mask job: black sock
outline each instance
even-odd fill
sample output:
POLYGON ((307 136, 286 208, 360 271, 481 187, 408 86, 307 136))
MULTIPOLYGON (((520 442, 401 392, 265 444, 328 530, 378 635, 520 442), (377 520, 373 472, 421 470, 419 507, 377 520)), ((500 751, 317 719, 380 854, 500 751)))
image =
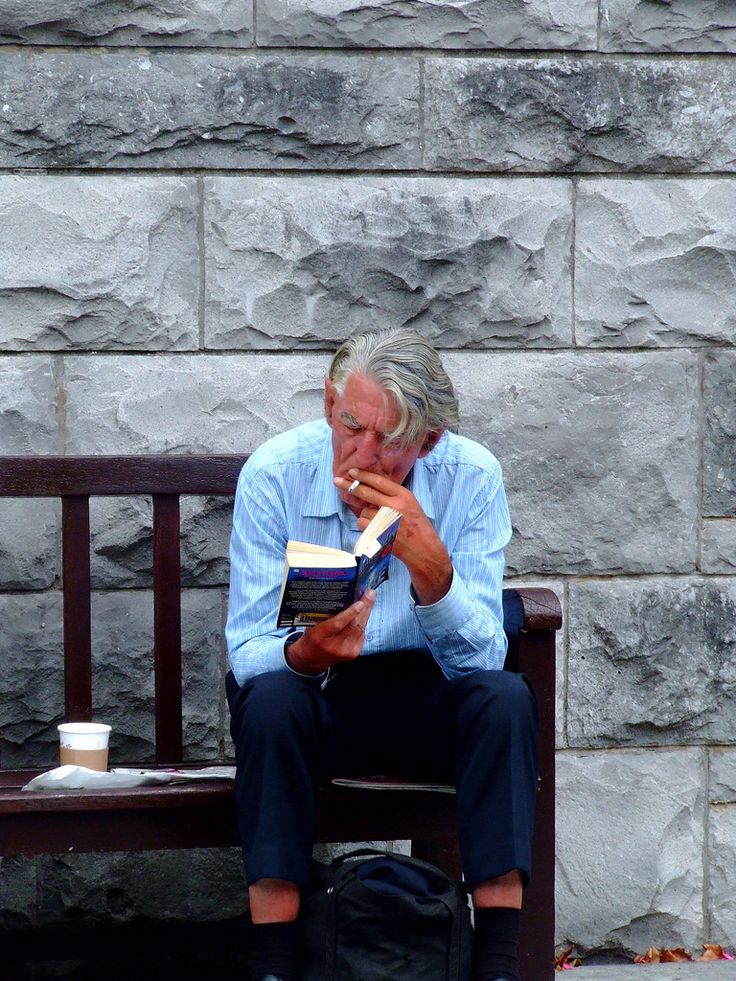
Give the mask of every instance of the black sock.
POLYGON ((492 907, 474 910, 473 968, 472 981, 497 981, 504 978, 510 981, 518 981, 518 939, 521 910, 512 908, 492 907))
POLYGON ((251 931, 252 945, 252 981, 261 981, 270 974, 282 981, 297 981, 297 922, 281 922, 275 923, 253 924, 251 931))

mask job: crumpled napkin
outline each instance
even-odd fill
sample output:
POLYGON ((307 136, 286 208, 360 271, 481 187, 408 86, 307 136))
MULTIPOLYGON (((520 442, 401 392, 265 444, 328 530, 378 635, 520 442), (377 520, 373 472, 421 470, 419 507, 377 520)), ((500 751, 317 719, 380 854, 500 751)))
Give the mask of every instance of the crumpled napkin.
POLYGON ((197 769, 180 769, 154 770, 127 768, 114 768, 106 772, 96 771, 85 767, 67 764, 39 774, 21 788, 25 791, 56 790, 65 789, 122 789, 138 786, 185 782, 204 779, 224 779, 233 780, 235 775, 235 766, 214 766, 197 769))

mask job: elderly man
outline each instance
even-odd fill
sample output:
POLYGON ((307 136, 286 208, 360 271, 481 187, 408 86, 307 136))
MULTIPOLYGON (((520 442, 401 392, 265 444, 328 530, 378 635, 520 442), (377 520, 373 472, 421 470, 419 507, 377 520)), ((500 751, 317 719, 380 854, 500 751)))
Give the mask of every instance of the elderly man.
POLYGON ((295 923, 313 847, 315 786, 338 772, 404 770, 420 778, 454 780, 457 790, 458 831, 464 874, 475 908, 473 981, 517 979, 517 938, 523 886, 529 875, 536 774, 536 705, 523 678, 502 671, 506 647, 502 621, 503 550, 511 530, 499 463, 485 448, 457 434, 458 408, 452 385, 434 348, 419 333, 401 329, 357 334, 342 345, 333 358, 325 384, 325 417, 266 441, 247 461, 238 485, 231 542, 231 581, 227 633, 230 667, 226 683, 237 762, 236 795, 254 938, 254 981, 293 981, 298 978, 295 923), (276 614, 287 539, 310 541, 351 551, 358 535, 382 504, 402 512, 388 581, 335 617, 301 631, 276 630, 276 614))

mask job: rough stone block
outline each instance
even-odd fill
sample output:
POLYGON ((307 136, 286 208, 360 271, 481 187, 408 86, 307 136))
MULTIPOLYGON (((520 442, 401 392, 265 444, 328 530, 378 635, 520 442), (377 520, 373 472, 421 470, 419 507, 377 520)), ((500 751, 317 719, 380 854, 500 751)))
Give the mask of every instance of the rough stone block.
POLYGON ((151 497, 106 497, 90 499, 91 581, 94 589, 115 588, 147 588, 153 585, 153 510, 151 497))
POLYGON ((571 59, 427 59, 425 123, 426 138, 425 165, 430 169, 482 171, 554 172, 695 172, 736 170, 736 75, 732 61, 721 59, 687 61, 680 59, 571 59))
POLYGON ((239 848, 217 849, 212 848, 136 853, 84 854, 42 858, 39 862, 39 922, 46 927, 80 919, 95 923, 125 923, 135 919, 200 921, 225 919, 242 914, 246 908, 246 891, 239 848))
POLYGON ((15 857, 0 856, 0 929, 7 930, 27 928, 33 924, 35 917, 37 889, 36 865, 34 860, 23 856, 15 857))
MULTIPOLYGON (((150 497, 132 498, 92 498, 90 511, 91 547, 91 575, 94 588, 150 587, 152 583, 153 537, 152 503, 150 497)), ((229 576, 228 546, 232 515, 232 502, 222 498, 197 498, 183 497, 180 502, 182 582, 184 587, 227 585, 229 576)))
MULTIPOLYGON (((0 662, 0 761, 3 767, 53 766, 59 762, 57 723, 63 720, 63 649, 60 593, 0 595, 0 609, 4 626, 0 662)), ((95 718, 109 722, 113 728, 110 752, 111 763, 152 759, 154 723, 153 714, 153 600, 150 592, 124 591, 92 594, 93 704, 95 718)), ((185 756, 190 759, 214 758, 218 755, 222 728, 225 657, 223 643, 223 595, 220 590, 185 590, 182 595, 183 697, 185 756)))
POLYGON ((45 357, 20 356, 2 359, 2 383, 0 387, 0 445, 4 454, 23 455, 59 453, 59 439, 56 412, 57 390, 51 358, 45 357))
POLYGON ((414 0, 264 0, 260 0, 258 11, 258 43, 264 45, 383 47, 561 49, 596 49, 596 6, 587 0, 457 0, 418 2, 414 0))
POLYGON ((627 0, 601 0, 600 45, 602 51, 731 52, 736 52, 736 11, 730 0, 627 0))
POLYGON ((403 178, 399 180, 304 178, 292 180, 225 177, 206 181, 205 213, 207 302, 207 347, 293 349, 337 343, 353 330, 411 323, 440 346, 469 347, 570 344, 571 338, 570 254, 571 194, 568 181, 488 181, 403 178))
POLYGON ((736 221, 736 184, 731 180, 651 180, 600 180, 580 182, 576 204, 576 236, 575 289, 577 343, 584 345, 662 346, 736 343, 736 221))
POLYGON ((734 623, 736 619, 736 578, 676 579, 571 583, 569 600, 568 735, 571 747, 721 743, 736 744, 736 670, 734 664, 734 623))
POLYGON ((57 524, 58 506, 49 500, 0 498, 0 589, 7 590, 45 589, 53 585, 59 573, 57 524))
POLYGON ((650 946, 696 949, 702 941, 704 782, 704 752, 691 749, 680 749, 657 753, 624 751, 558 754, 557 886, 558 890, 557 937, 560 945, 574 944, 581 953, 596 948, 630 955, 643 952, 650 946))
POLYGON ((703 572, 711 574, 733 574, 736 570, 736 521, 732 519, 719 520, 711 519, 703 522, 703 528, 701 546, 703 572))
MULTIPOLYGON (((94 593, 92 598, 93 646, 93 701, 96 717, 112 725, 110 763, 153 758, 154 723, 153 708, 153 600, 151 592, 123 591, 94 593)), ((219 750, 225 659, 222 634, 222 594, 217 590, 186 590, 182 593, 183 731, 186 759, 216 759, 219 750)))
POLYGON ((703 511, 705 516, 723 516, 736 517, 736 352, 720 351, 708 354, 705 359, 703 385, 703 396, 705 411, 703 442, 704 472, 703 511))
POLYGON ((35 0, 3 0, 0 41, 7 43, 126 45, 197 45, 239 47, 250 45, 252 24, 252 4, 243 0, 178 0, 175 4, 160 0, 108 0, 35 0))
POLYGON ((129 349, 190 349, 199 347, 198 294, 197 194, 194 180, 164 177, 30 177, 0 176, 0 350, 129 349))
POLYGON ((721 747, 713 747, 710 751, 710 776, 709 785, 710 791, 709 798, 712 803, 723 804, 721 803, 736 804, 736 749, 721 747))
POLYGON ((55 727, 63 718, 64 699, 63 671, 62 603, 60 593, 19 594, 0 594, 0 621, 3 626, 0 636, 0 765, 6 769, 50 766, 58 763, 58 734, 55 727))
POLYGON ((329 362, 328 355, 280 357, 276 355, 238 356, 197 355, 162 356, 153 360, 142 356, 83 357, 74 355, 66 358, 67 450, 69 454, 106 453, 211 452, 250 452, 270 436, 322 414, 323 382, 329 362))
POLYGON ((418 62, 412 58, 328 56, 233 56, 211 53, 109 54, 102 58, 78 52, 20 52, 5 53, 0 65, 0 167, 102 168, 240 167, 319 168, 372 167, 403 168, 419 166, 418 62))
POLYGON ((443 359, 460 395, 461 431, 487 445, 502 462, 515 536, 507 553, 507 574, 528 576, 557 573, 684 572, 695 569, 695 524, 697 512, 697 475, 696 362, 689 353, 626 354, 528 353, 521 355, 495 352, 491 354, 447 354, 443 359))
POLYGON ((733 949, 736 935, 736 908, 733 897, 736 893, 736 805, 731 804, 727 806, 711 806, 709 823, 710 837, 709 860, 709 880, 711 940, 733 949))

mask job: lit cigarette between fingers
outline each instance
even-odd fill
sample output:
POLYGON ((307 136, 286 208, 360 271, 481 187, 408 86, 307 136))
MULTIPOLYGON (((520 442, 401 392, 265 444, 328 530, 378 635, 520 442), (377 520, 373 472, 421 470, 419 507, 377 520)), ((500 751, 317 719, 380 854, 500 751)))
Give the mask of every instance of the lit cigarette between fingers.
POLYGON ((356 479, 349 485, 348 491, 349 494, 353 494, 357 489, 360 485, 360 481, 356 479))

